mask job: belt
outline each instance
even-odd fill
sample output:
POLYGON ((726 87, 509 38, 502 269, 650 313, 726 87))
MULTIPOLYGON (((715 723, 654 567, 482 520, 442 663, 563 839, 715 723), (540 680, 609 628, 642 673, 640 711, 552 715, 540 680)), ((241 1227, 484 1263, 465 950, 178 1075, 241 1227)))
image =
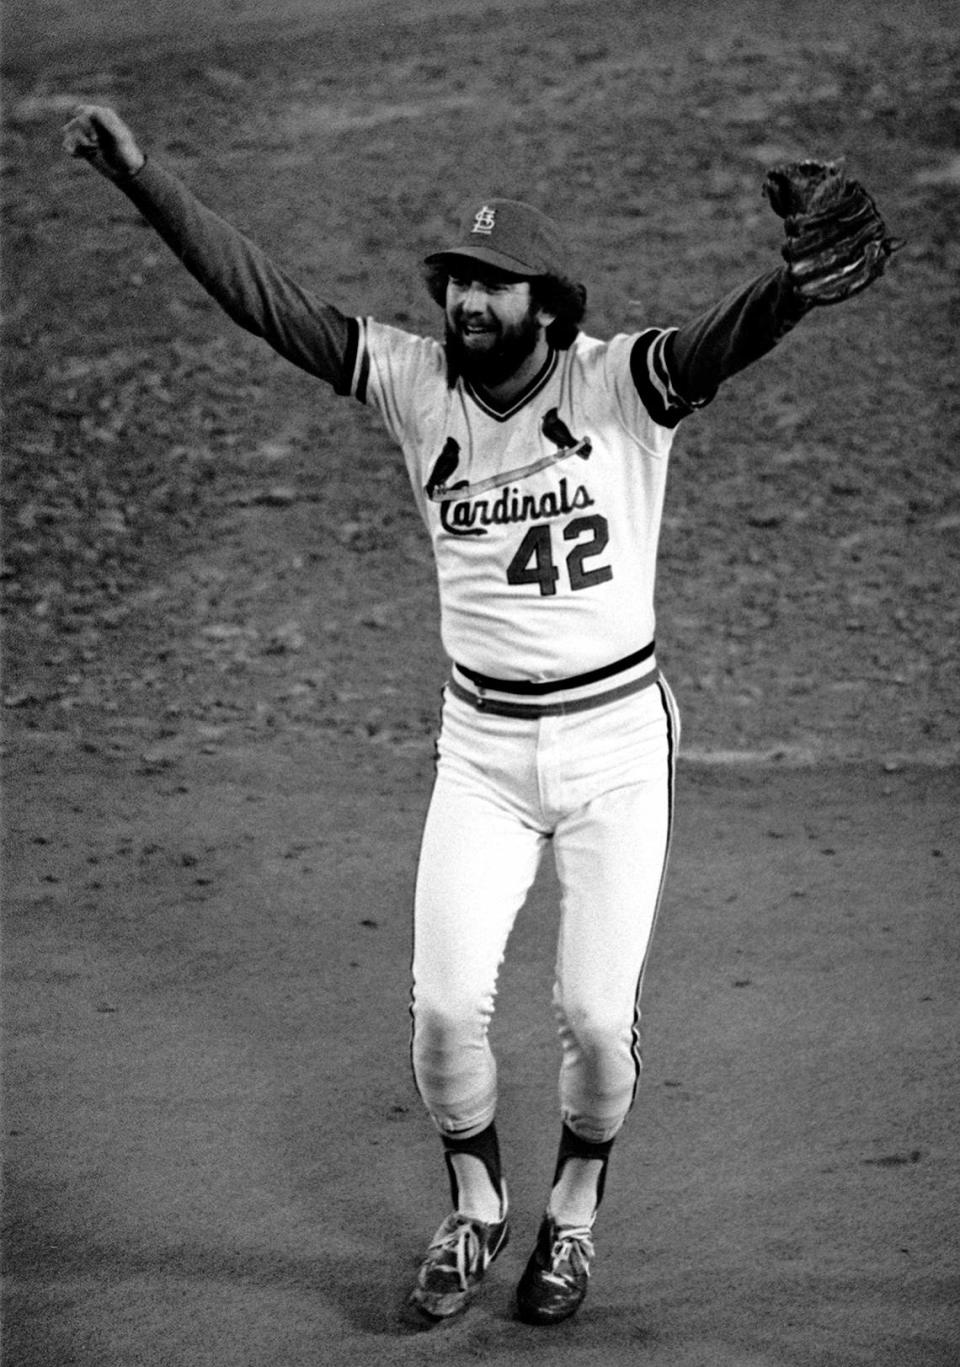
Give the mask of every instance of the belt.
POLYGON ((513 694, 538 696, 588 685, 613 676, 652 658, 656 643, 652 641, 640 650, 615 662, 569 678, 544 682, 523 680, 500 680, 474 671, 456 662, 457 670, 478 687, 513 694))
POLYGON ((482 712, 505 717, 536 719, 551 716, 562 716, 587 710, 621 699, 648 687, 659 678, 659 670, 654 668, 641 677, 609 690, 565 702, 527 704, 496 699, 473 693, 459 685, 456 680, 449 680, 448 687, 453 696, 482 712))
POLYGON ((660 677, 655 661, 651 668, 611 687, 551 701, 523 701, 516 695, 532 695, 536 697, 588 687, 636 668, 654 656, 654 642, 648 646, 616 662, 579 675, 553 681, 501 680, 469 670, 458 663, 454 663, 455 674, 447 685, 452 695, 478 711, 498 716, 532 719, 576 713, 619 700, 647 688, 660 677), (514 696, 490 696, 490 691, 514 696), (472 687, 466 686, 457 675, 461 675, 472 687))

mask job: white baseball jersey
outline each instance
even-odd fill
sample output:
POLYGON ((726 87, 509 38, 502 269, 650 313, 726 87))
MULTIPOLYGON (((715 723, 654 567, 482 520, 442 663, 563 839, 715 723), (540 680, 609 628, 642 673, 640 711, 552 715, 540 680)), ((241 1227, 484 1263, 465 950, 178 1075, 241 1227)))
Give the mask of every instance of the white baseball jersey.
POLYGON ((376 408, 403 452, 418 506, 432 537, 439 579, 443 644, 454 662, 490 678, 546 685, 558 680, 577 678, 637 655, 652 644, 655 565, 668 458, 675 426, 693 408, 707 403, 720 383, 774 346, 808 309, 782 267, 753 279, 678 329, 652 329, 603 342, 580 334, 569 350, 557 352, 507 412, 494 411, 462 377, 450 387, 442 344, 368 319, 351 318, 302 288, 243 235, 206 207, 175 177, 150 161, 122 187, 191 272, 237 323, 265 339, 290 362, 376 408))
POLYGON ((552 352, 544 369, 506 412, 496 411, 462 378, 449 388, 443 348, 435 341, 364 319, 352 382, 352 394, 374 406, 403 452, 417 505, 432 538, 438 573, 443 645, 451 658, 473 670, 504 679, 556 680, 577 676, 630 655, 653 640, 655 564, 673 425, 689 408, 672 392, 662 354, 668 332, 653 329, 642 335, 648 361, 642 398, 630 362, 639 335, 620 334, 607 343, 580 334, 569 351, 552 352), (440 501, 425 492, 439 457, 446 451, 456 457, 440 501))

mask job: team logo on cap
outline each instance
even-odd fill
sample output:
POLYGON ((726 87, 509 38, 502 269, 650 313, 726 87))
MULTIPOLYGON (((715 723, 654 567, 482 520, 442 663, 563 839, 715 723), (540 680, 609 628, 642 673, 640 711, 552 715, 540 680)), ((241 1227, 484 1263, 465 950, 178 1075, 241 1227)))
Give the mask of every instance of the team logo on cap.
POLYGON ((485 204, 475 216, 472 233, 487 235, 491 234, 495 226, 496 210, 485 204))

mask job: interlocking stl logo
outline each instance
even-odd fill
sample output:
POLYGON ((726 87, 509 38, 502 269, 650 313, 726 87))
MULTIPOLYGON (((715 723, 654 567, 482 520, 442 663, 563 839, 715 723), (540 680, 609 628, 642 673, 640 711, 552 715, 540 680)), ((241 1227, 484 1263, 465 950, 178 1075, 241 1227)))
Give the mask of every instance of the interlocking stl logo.
POLYGON ((477 213, 475 217, 472 233, 477 233, 485 235, 489 235, 494 230, 496 215, 496 210, 485 204, 477 213))

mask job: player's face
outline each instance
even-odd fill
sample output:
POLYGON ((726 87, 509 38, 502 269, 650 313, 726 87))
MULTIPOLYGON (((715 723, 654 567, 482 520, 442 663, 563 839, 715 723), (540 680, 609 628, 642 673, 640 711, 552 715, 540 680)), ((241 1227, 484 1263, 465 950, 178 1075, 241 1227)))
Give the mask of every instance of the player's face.
POLYGON ((451 349, 460 370, 469 379, 489 385, 501 383, 517 372, 538 346, 544 325, 540 310, 533 304, 529 282, 513 280, 495 273, 477 270, 450 274, 446 294, 446 321, 447 347, 451 349))

